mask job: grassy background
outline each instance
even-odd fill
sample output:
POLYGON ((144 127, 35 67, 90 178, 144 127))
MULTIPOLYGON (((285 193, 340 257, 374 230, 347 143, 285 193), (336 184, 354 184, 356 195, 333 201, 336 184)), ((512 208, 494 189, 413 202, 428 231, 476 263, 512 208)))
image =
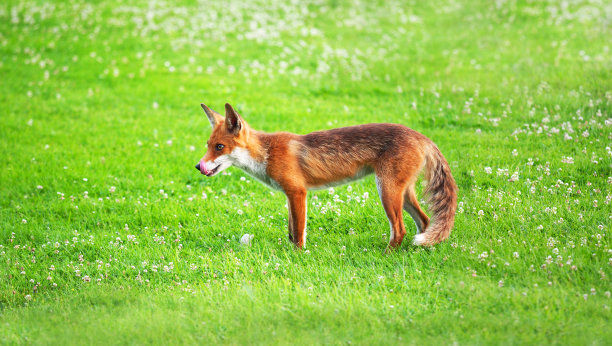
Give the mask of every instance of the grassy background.
POLYGON ((608 2, 506 1, 316 1, 300 2, 108 1, 4 1, 0 9, 0 341, 11 343, 146 343, 398 343, 609 344, 611 252, 610 242, 612 66, 612 7, 608 2), (427 250, 406 244, 392 255, 382 255, 388 239, 388 226, 371 177, 344 187, 309 194, 309 235, 306 252, 295 251, 287 240, 285 197, 262 186, 236 168, 209 180, 194 170, 210 130, 199 102, 220 110, 230 101, 254 128, 267 131, 309 131, 370 122, 400 122, 434 139, 450 163, 460 191, 456 224, 449 241, 427 250), (251 247, 238 243, 244 233, 256 234, 251 247))

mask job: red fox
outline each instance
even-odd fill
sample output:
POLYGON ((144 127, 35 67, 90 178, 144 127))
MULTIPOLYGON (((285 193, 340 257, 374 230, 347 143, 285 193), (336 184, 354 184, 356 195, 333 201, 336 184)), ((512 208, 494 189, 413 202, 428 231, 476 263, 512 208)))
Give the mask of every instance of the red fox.
POLYGON ((399 247, 406 233, 401 210, 406 210, 416 223, 417 233, 413 241, 414 245, 430 246, 445 240, 449 235, 453 225, 457 204, 457 188, 447 162, 435 144, 422 134, 399 124, 368 124, 314 132, 304 135, 283 132, 265 133, 252 129, 229 103, 225 103, 225 118, 205 105, 201 104, 213 129, 207 144, 207 152, 195 167, 203 174, 210 177, 215 175, 231 166, 237 166, 269 187, 284 191, 288 200, 288 219, 289 239, 300 249, 306 244, 307 190, 322 189, 356 180, 373 173, 380 198, 390 224, 390 237, 388 250, 399 247), (414 188, 417 177, 423 169, 428 182, 425 190, 433 217, 432 223, 420 206, 414 188))

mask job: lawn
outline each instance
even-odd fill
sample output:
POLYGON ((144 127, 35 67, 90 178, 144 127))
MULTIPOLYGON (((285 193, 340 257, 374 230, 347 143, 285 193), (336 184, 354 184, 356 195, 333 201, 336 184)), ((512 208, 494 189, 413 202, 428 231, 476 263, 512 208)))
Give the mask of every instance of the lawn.
POLYGON ((0 343, 71 344, 192 344, 196 343, 265 344, 611 344, 612 338, 610 299, 612 268, 611 214, 612 183, 612 4, 608 1, 284 1, 29 1, 7 0, 0 8, 0 343), (308 193, 308 240, 304 251, 296 250, 288 240, 286 198, 235 168, 208 179, 193 168, 205 152, 210 126, 200 106, 202 102, 219 111, 229 101, 253 128, 265 131, 289 131, 298 133, 373 122, 401 123, 434 140, 449 162, 460 192, 456 223, 449 240, 431 248, 417 248, 408 242, 415 229, 407 213, 404 217, 410 233, 400 250, 383 255, 390 231, 372 177, 333 189, 308 193), (239 242, 245 233, 256 235, 248 247, 239 242))

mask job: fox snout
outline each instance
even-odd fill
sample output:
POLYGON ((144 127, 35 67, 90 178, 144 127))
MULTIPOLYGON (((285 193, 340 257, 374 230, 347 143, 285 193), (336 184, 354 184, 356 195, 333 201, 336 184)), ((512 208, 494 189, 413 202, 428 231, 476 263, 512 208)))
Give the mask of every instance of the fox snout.
POLYGON ((196 164, 195 168, 203 174, 209 176, 211 172, 206 168, 206 164, 202 164, 199 162, 200 163, 196 164))
POLYGON ((210 177, 216 173, 219 166, 216 167, 212 169, 208 168, 207 167, 206 163, 199 162, 195 167, 197 170, 201 172, 201 174, 205 175, 210 177))

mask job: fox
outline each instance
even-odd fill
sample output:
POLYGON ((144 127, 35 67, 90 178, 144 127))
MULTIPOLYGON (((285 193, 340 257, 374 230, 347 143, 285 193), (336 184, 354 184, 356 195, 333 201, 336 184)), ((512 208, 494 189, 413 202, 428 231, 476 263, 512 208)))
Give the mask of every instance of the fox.
POLYGON ((374 174, 378 193, 390 226, 389 242, 386 249, 390 251, 400 246, 407 232, 403 220, 403 211, 407 212, 415 222, 417 232, 412 243, 417 246, 432 246, 448 238, 453 227, 457 204, 457 188, 448 163, 434 142, 422 134, 403 125, 387 123, 367 124, 313 132, 303 135, 286 132, 266 133, 253 129, 230 104, 225 103, 225 117, 201 103, 213 130, 207 142, 207 151, 195 167, 203 176, 212 177, 232 166, 237 167, 272 189, 283 191, 287 198, 289 239, 299 250, 305 246, 307 221, 307 192, 311 190, 324 189, 343 184, 374 174), (432 215, 431 220, 421 208, 415 190, 415 182, 423 170, 427 183, 424 193, 432 215))

